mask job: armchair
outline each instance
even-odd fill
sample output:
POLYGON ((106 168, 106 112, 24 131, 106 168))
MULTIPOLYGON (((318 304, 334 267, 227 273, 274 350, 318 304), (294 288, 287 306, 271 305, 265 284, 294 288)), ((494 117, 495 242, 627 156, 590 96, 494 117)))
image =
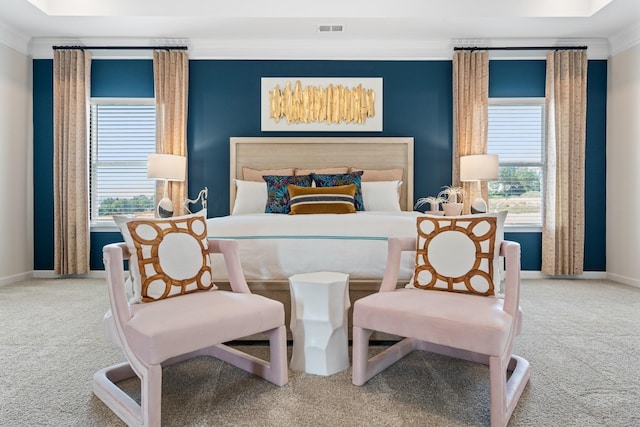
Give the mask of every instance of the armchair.
POLYGON ((279 302, 257 295, 251 294, 242 272, 236 242, 229 240, 208 240, 209 253, 223 253, 232 291, 217 290, 196 292, 148 303, 130 304, 126 298, 123 261, 129 257, 127 247, 123 242, 104 246, 103 252, 111 310, 117 337, 128 361, 102 369, 93 375, 93 392, 118 416, 129 425, 160 426, 161 417, 162 367, 194 357, 204 355, 215 357, 261 377, 279 386, 288 383, 286 340, 283 305, 279 302), (265 333, 269 339, 270 349, 270 358, 268 362, 239 351, 222 343, 257 333, 265 333), (136 376, 141 380, 141 405, 117 386, 118 382, 136 376))
POLYGON ((503 241, 500 247, 500 254, 506 258, 505 298, 490 297, 433 290, 411 289, 396 289, 401 253, 416 250, 416 238, 390 238, 389 242, 387 266, 379 292, 355 301, 353 312, 353 361, 352 380, 354 385, 362 386, 371 378, 414 350, 422 350, 481 363, 489 366, 491 426, 506 426, 530 376, 529 363, 521 357, 512 354, 516 337, 521 332, 522 314, 519 306, 520 276, 520 247, 518 243, 503 241), (375 331, 406 337, 369 360, 368 354, 369 337, 375 331), (507 380, 507 371, 512 372, 507 380))

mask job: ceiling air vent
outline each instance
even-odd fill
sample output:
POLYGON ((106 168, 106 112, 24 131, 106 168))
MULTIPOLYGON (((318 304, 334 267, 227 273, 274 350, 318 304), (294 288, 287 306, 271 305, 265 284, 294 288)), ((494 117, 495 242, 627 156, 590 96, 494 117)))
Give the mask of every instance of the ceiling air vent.
POLYGON ((343 25, 319 25, 318 27, 318 31, 321 32, 342 32, 345 30, 344 29, 343 25))

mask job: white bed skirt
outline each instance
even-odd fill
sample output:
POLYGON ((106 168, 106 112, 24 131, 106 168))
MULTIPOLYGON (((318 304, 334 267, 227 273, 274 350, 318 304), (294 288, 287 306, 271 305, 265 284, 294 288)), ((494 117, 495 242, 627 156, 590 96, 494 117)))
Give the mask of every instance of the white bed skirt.
MULTIPOLYGON (((209 238, 238 239, 243 270, 248 281, 285 280, 291 275, 318 271, 334 271, 349 274, 350 279, 381 280, 386 266, 388 237, 412 237, 416 235, 416 220, 418 212, 360 212, 353 214, 328 214, 298 215, 264 214, 238 215, 207 219, 209 238)), ((415 253, 408 252, 403 255, 399 279, 409 281, 413 273, 415 262, 415 253)), ((217 254, 212 256, 214 280, 222 281, 227 279, 227 272, 221 255, 217 254)))

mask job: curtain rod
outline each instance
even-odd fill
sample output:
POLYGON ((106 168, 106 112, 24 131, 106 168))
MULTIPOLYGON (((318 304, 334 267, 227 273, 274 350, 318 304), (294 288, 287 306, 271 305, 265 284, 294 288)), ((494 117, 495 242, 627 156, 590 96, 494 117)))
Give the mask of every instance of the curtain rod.
POLYGON ((454 51, 465 50, 527 50, 562 50, 566 49, 585 50, 589 48, 586 46, 526 46, 522 47, 454 47, 454 51))
POLYGON ((94 50, 156 50, 188 50, 188 46, 52 46, 53 50, 66 49, 94 50))

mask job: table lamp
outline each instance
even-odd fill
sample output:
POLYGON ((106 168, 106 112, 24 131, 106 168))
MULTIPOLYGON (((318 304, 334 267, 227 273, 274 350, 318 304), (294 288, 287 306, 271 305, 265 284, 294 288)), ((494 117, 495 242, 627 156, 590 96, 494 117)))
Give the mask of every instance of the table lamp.
POLYGON ((147 170, 147 178, 160 179, 164 180, 163 196, 157 207, 157 213, 160 218, 167 218, 173 216, 173 204, 168 194, 168 181, 184 181, 186 174, 186 157, 182 156, 167 154, 156 154, 148 155, 147 170))
POLYGON ((478 196, 471 203, 471 214, 486 213, 488 209, 487 202, 482 198, 481 189, 481 182, 497 180, 498 176, 499 160, 497 155, 486 154, 470 155, 460 157, 460 181, 473 181, 477 182, 477 186, 478 196))

